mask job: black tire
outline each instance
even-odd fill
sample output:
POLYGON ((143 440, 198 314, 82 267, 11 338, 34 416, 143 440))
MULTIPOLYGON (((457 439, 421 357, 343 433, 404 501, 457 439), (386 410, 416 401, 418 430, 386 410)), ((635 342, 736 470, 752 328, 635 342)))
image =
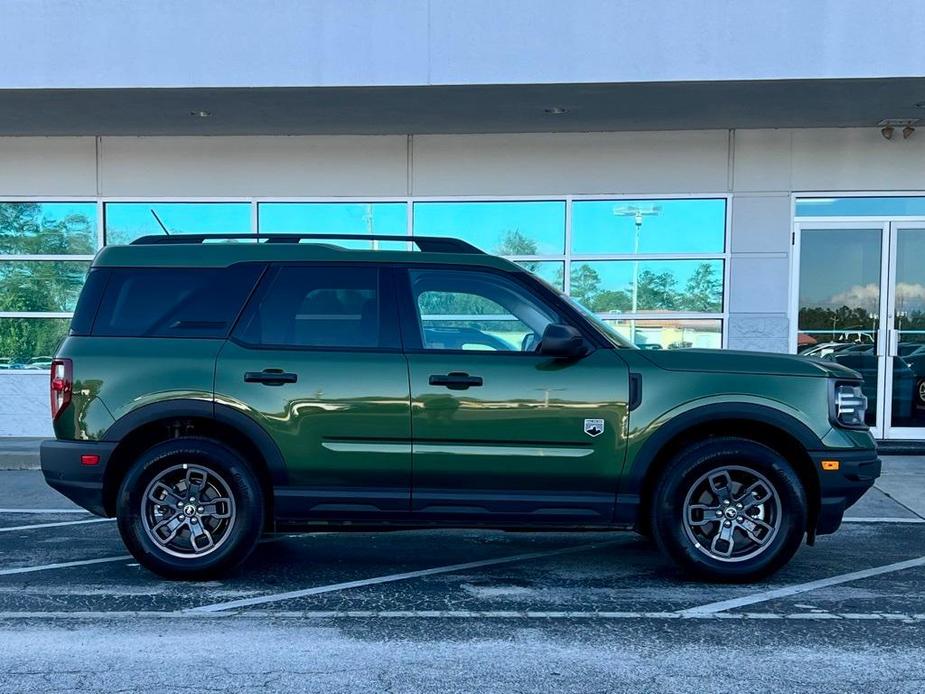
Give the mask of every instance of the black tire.
POLYGON ((225 574, 245 560, 253 550, 262 532, 264 513, 263 493, 259 481, 253 471, 236 451, 213 439, 184 437, 157 444, 140 455, 134 462, 120 485, 116 502, 116 509, 119 531, 126 546, 141 565, 161 576, 171 579, 205 579, 225 574), (194 522, 199 533, 210 523, 217 526, 207 539, 214 542, 212 548, 185 548, 159 544, 152 538, 158 517, 143 518, 146 513, 181 513, 172 509, 173 503, 145 507, 156 511, 144 511, 142 505, 146 492, 155 479, 166 481, 186 474, 189 468, 199 471, 204 470, 214 475, 208 483, 219 489, 228 489, 229 498, 214 492, 212 499, 219 501, 226 498, 232 500, 226 504, 209 504, 210 487, 203 490, 200 510, 214 510, 216 515, 176 516, 186 519, 174 542, 181 544, 185 535, 191 535, 194 522), (216 520, 220 515, 230 513, 229 519, 216 520))
POLYGON ((650 527, 654 538, 661 551, 687 571, 703 579, 721 582, 749 582, 768 576, 786 564, 799 548, 807 528, 808 516, 807 497, 803 484, 790 463, 771 448, 747 439, 724 437, 706 440, 683 449, 663 470, 654 488, 650 509, 650 527), (749 480, 756 480, 754 499, 744 493, 749 480), (764 497, 766 488, 772 494, 765 503, 758 505, 757 498, 764 497), (744 499, 746 511, 729 511, 730 505, 733 509, 744 499), (721 494, 724 485, 735 493, 721 494), (754 534, 763 544, 751 538, 748 533, 754 534), (732 556, 720 557, 727 549, 732 556), (732 502, 727 506, 724 496, 728 496, 732 502), (726 513, 743 514, 730 517, 726 513))

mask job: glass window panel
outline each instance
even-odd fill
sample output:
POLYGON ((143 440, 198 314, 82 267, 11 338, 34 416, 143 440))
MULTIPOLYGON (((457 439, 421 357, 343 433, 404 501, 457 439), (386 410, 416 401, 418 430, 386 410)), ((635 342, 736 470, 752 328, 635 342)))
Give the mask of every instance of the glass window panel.
POLYGON ((0 254, 40 255, 93 255, 98 248, 96 203, 80 203, 0 202, 0 254))
POLYGON ((564 251, 565 223, 565 201, 519 201, 515 202, 423 202, 414 204, 414 234, 425 236, 446 236, 462 239, 492 254, 507 256, 522 255, 562 255, 564 251))
MULTIPOLYGON (((261 234, 286 233, 307 233, 407 235, 407 207, 405 203, 261 203, 258 208, 258 227, 261 234)), ((408 244, 403 242, 376 242, 324 240, 350 248, 376 248, 386 250, 408 250, 408 244)))
POLYGON ((677 320, 657 320, 605 319, 605 322, 613 328, 621 335, 643 349, 668 349, 699 348, 720 349, 722 345, 722 320, 687 319, 677 320))
POLYGON ((126 244, 143 235, 164 235, 164 231, 159 224, 153 213, 158 217, 171 235, 190 234, 245 234, 251 232, 251 209, 249 203, 202 203, 133 202, 129 203, 107 203, 104 209, 106 244, 126 244))
POLYGON ((726 212, 724 199, 678 199, 674 200, 631 200, 575 201, 572 207, 572 249, 575 254, 692 253, 722 253, 725 245, 725 228, 726 212))
POLYGON ((131 337, 178 337, 197 338, 224 337, 252 289, 263 267, 257 264, 242 264, 224 268, 156 268, 112 269, 93 325, 93 335, 131 337))
POLYGON ((823 198, 797 199, 796 204, 796 217, 859 216, 925 216, 925 197, 879 196, 865 197, 823 198))
POLYGON ((530 351, 535 350, 546 327, 559 319, 553 311, 539 303, 520 286, 503 277, 492 273, 472 271, 414 270, 410 274, 413 294, 418 311, 424 348, 429 350, 530 351))
POLYGON ((800 255, 799 320, 798 326, 801 331, 828 331, 835 337, 842 332, 876 330, 879 310, 881 261, 881 229, 804 229, 801 234, 800 255))
POLYGON ((67 333, 70 319, 22 318, 0 318, 0 370, 49 370, 52 356, 67 333))
POLYGON ((73 311, 90 265, 89 261, 0 261, 0 311, 13 312, 64 312, 73 311))
POLYGON ((594 261, 572 262, 570 295, 592 311, 617 313, 638 312, 721 312, 723 304, 723 260, 691 260, 635 261, 594 261))
POLYGON ((380 333, 383 325, 380 314, 379 273, 375 267, 360 268, 281 266, 264 281, 257 301, 253 302, 236 330, 236 335, 247 344, 284 347, 343 348, 370 348, 388 346, 380 333))
POLYGON ((560 291, 564 291, 564 263, 555 261, 517 261, 516 264, 526 269, 560 291))

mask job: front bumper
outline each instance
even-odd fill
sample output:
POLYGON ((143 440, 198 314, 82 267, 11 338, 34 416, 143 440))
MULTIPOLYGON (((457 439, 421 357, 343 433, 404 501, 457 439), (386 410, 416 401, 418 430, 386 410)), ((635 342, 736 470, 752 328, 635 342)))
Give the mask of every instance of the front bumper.
POLYGON ((810 455, 818 475, 820 490, 820 504, 815 525, 815 534, 831 534, 839 528, 845 511, 857 502, 881 474, 881 462, 875 449, 863 450, 839 450, 811 451, 810 455), (825 470, 822 461, 838 461, 838 470, 825 470))
POLYGON ((104 442, 52 440, 42 442, 40 449, 41 467, 47 484, 82 507, 97 515, 107 516, 104 500, 104 482, 106 468, 116 443, 104 442), (80 459, 85 455, 97 455, 100 461, 94 465, 83 465, 80 459))

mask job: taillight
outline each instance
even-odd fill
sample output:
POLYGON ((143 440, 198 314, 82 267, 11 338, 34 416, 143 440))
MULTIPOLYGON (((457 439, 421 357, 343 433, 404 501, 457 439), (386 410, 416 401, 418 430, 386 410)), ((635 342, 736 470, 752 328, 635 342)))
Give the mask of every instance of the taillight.
POLYGON ((52 420, 55 420, 60 413, 71 401, 72 389, 72 359, 56 359, 52 360, 50 383, 50 399, 52 420))

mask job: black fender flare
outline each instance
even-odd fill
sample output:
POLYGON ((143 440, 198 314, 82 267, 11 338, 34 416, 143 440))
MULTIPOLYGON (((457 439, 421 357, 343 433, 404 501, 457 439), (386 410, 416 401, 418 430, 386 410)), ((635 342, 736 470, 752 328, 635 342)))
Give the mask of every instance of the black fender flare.
POLYGON ((646 478, 657 458, 667 444, 685 431, 707 423, 724 420, 753 421, 781 430, 798 442, 807 452, 826 448, 820 438, 806 425, 794 417, 770 406, 748 403, 716 403, 696 407, 672 418, 663 424, 646 439, 632 461, 627 461, 620 483, 617 504, 617 523, 635 522, 646 478))
POLYGON ((267 472, 274 487, 287 484, 288 476, 285 461, 276 443, 264 428, 248 415, 230 406, 208 400, 186 399, 172 399, 145 405, 133 410, 116 420, 101 437, 102 441, 117 443, 121 441, 132 432, 145 425, 162 419, 192 417, 209 419, 235 429, 250 440, 260 453, 267 465, 267 472))

